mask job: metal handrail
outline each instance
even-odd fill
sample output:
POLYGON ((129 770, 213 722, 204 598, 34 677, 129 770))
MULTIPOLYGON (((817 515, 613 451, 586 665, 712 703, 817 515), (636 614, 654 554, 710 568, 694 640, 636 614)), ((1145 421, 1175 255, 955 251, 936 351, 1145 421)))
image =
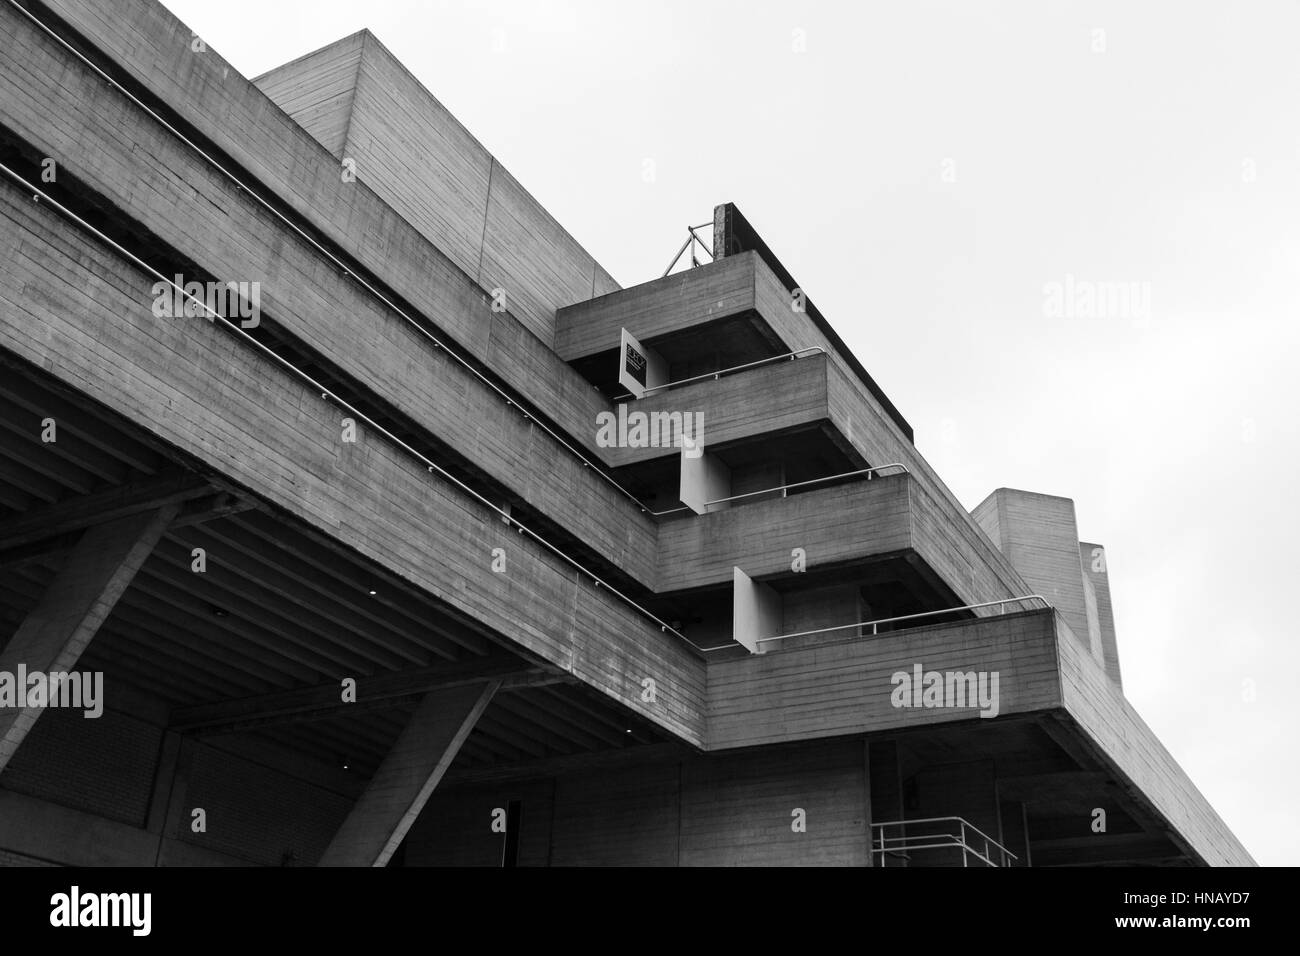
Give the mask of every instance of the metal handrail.
MULTIPOLYGON (((786 359, 794 360, 807 354, 819 353, 827 354, 822 346, 812 346, 751 362, 651 387, 644 390, 643 396, 655 392, 698 381, 711 379, 716 380, 724 375, 786 359)), ((630 393, 625 393, 614 398, 613 401, 620 402, 629 398, 636 398, 630 393)))
POLYGON ((879 847, 872 841, 872 854, 895 854, 918 850, 955 847, 961 849, 963 854, 963 867, 968 865, 967 855, 971 854, 991 867, 998 868, 999 864, 993 862, 991 849, 995 848, 1000 854, 1004 865, 1017 860, 1018 856, 963 818, 955 816, 884 822, 872 825, 873 830, 879 830, 879 847), (890 838, 886 836, 885 827, 901 827, 950 822, 958 823, 958 833, 931 833, 908 835, 890 838), (974 848, 967 839, 966 833, 968 829, 984 841, 984 853, 974 848), (946 838, 949 842, 911 844, 910 840, 932 840, 946 838))
MULTIPOLYGON (((867 474, 869 481, 871 474, 887 468, 900 468, 905 475, 910 472, 903 463, 889 463, 870 468, 798 482, 724 498, 711 500, 704 502, 705 507, 712 505, 771 493, 830 481, 843 478, 867 474)), ((647 512, 655 517, 691 510, 688 506, 681 506, 676 508, 647 512)))
POLYGON ((510 406, 519 408, 526 420, 530 420, 605 481, 638 506, 644 514, 649 512, 644 503, 536 416, 527 411, 507 393, 455 351, 450 348, 349 267, 328 249, 243 182, 156 112, 31 13, 14 0, 8 0, 12 6, 176 137, 251 198, 342 270, 345 278, 351 278, 433 344, 434 348, 443 350, 454 360, 495 392, 510 406))
POLYGON ((822 628, 757 639, 758 644, 782 640, 790 638, 808 636, 862 627, 871 626, 873 635, 878 634, 877 625, 947 614, 967 610, 973 610, 996 605, 1000 607, 999 613, 1005 613, 1005 604, 1039 599, 1049 609, 1052 605, 1043 596, 1036 594, 1018 596, 993 601, 935 610, 900 616, 826 628, 822 628))
POLYGON ((779 486, 772 488, 711 500, 703 502, 705 506, 722 503, 799 487, 827 482, 833 480, 867 474, 870 481, 870 475, 887 468, 900 468, 903 475, 909 473, 907 467, 901 463, 889 463, 873 467, 779 486))

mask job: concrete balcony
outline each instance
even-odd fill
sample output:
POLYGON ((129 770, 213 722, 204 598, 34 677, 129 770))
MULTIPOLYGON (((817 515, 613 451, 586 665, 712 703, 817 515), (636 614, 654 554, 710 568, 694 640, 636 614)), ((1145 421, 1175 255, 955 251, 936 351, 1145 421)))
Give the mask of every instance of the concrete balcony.
MULTIPOLYGON (((628 403, 628 413, 643 413, 652 424, 667 416, 693 414, 693 421, 703 422, 705 444, 718 446, 831 421, 828 358, 824 353, 812 353, 801 358, 780 360, 734 373, 656 392, 643 399, 628 403)), ((602 449, 606 461, 615 469, 679 455, 679 449, 666 441, 647 447, 623 447, 602 449)))
MULTIPOLYGON (((756 252, 744 252, 696 268, 560 309, 557 313, 556 352, 591 381, 603 384, 616 367, 621 330, 627 328, 642 344, 658 352, 671 369, 694 368, 709 357, 717 361, 713 368, 724 368, 778 355, 812 349, 825 350, 833 365, 852 378, 869 395, 892 432, 910 445, 913 430, 856 359, 828 336, 824 320, 798 309, 793 294, 756 252)), ((689 377, 694 371, 673 376, 689 377)))
POLYGON ((730 585, 734 566, 741 566, 750 576, 761 577, 791 572, 791 550, 805 548, 810 568, 902 553, 914 547, 910 480, 906 474, 829 487, 784 498, 764 500, 688 519, 662 523, 659 530, 657 591, 666 592, 730 585))
POLYGON ((1070 794, 1071 805, 1088 808, 1123 805, 1159 820, 1160 826, 1129 834, 1087 834, 1087 811, 1069 819, 1096 844, 1164 842, 1211 865, 1251 865, 1252 860, 1101 667, 1075 641, 1055 608, 994 616, 709 663, 706 747, 711 751, 848 734, 890 734, 927 727, 927 733, 943 733, 946 747, 961 751, 967 760, 999 760, 1009 752, 1039 768, 1028 775, 1000 780, 999 788, 1006 797, 1054 788, 1070 794), (924 673, 984 674, 989 706, 947 693, 934 707, 898 691, 905 686, 895 675, 924 673), (973 721, 981 733, 962 733, 973 721))
MULTIPOLYGON (((627 405, 629 413, 644 413, 647 421, 690 413, 696 423, 702 421, 705 444, 725 458, 757 459, 764 455, 762 439, 780 434, 791 448, 791 433, 802 432, 800 448, 826 459, 825 470, 785 479, 790 482, 899 461, 909 469, 909 546, 963 603, 975 603, 1032 592, 1003 555, 937 477, 912 444, 888 424, 887 414, 862 381, 839 366, 831 353, 819 351, 659 391, 627 405)), ((734 518, 711 517, 694 532, 668 521, 660 527, 659 591, 673 591, 681 575, 661 571, 673 562, 677 539, 684 534, 698 537, 708 547, 728 547, 735 564, 745 565, 746 553, 718 521, 732 522, 745 531, 744 542, 793 539, 821 542, 825 534, 817 522, 802 528, 801 524, 828 492, 804 493, 790 499, 801 504, 748 501, 736 505, 734 518)), ((675 485, 679 449, 667 440, 650 446, 601 449, 614 469, 626 469, 629 476, 675 485)), ((865 538, 846 559, 878 553, 865 538)), ((851 519, 830 538, 837 542, 857 522, 851 519)), ((691 563, 696 573, 702 551, 696 551, 691 563)), ((697 582, 713 581, 715 575, 706 572, 697 582)), ((842 520, 853 504, 831 521, 842 520)), ((779 479, 761 487, 780 485, 779 479)))
POLYGON ((806 738, 881 731, 979 718, 979 707, 895 707, 892 701, 894 673, 912 674, 917 662, 925 671, 998 672, 998 718, 1059 707, 1062 699, 1056 656, 1055 612, 1049 609, 918 628, 870 637, 854 638, 815 647, 783 649, 709 664, 709 712, 706 735, 710 750, 806 738))
POLYGON ((618 349, 621 330, 625 327, 646 345, 654 345, 666 336, 690 331, 712 323, 752 313, 757 307, 755 269, 765 268, 756 255, 749 254, 722 260, 563 308, 557 310, 555 350, 561 358, 570 362, 618 349))
POLYGON ((945 507, 914 474, 896 474, 801 491, 786 497, 736 503, 734 507, 684 519, 665 521, 659 525, 656 589, 660 594, 730 585, 734 565, 756 578, 798 578, 791 570, 791 549, 802 548, 806 553, 808 571, 878 561, 885 558, 900 559, 934 591, 957 605, 1019 596, 1031 592, 1011 580, 1000 580, 987 556, 988 544, 979 534, 952 525, 945 507))

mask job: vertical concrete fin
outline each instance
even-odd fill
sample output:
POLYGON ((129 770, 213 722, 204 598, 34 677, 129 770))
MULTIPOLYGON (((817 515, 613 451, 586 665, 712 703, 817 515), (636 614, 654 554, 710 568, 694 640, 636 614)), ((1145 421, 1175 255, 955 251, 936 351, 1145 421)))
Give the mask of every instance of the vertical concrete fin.
POLYGON ((1085 579, 1091 584, 1095 598, 1097 622, 1099 627, 1103 663, 1107 674, 1117 687, 1122 688, 1122 684, 1115 625, 1109 583, 1107 561, 1104 547, 1096 543, 1080 542, 1079 548, 1085 579))
POLYGON ((732 495, 732 481, 731 470, 718 458, 704 449, 703 445, 683 437, 680 456, 679 500, 698 515, 730 508, 730 502, 720 501, 732 495), (719 502, 712 505, 706 502, 719 502))
POLYGON ((1056 607, 1076 639, 1100 660, 1100 647, 1093 645, 1089 623, 1083 565, 1080 559, 1074 503, 1067 498, 1000 487, 972 512, 973 517, 998 545, 1016 570, 1035 593, 1041 594, 1056 607))
POLYGON ((783 610, 781 595, 768 585, 754 580, 738 567, 733 567, 733 639, 752 653, 764 653, 768 646, 758 643, 760 639, 778 636, 783 622, 783 610))

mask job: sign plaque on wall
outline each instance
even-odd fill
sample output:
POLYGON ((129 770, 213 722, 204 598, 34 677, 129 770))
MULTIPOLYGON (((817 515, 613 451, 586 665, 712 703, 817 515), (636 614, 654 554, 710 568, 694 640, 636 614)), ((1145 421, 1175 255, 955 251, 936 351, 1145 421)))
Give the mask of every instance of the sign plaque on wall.
POLYGON ((621 332, 619 355, 619 383, 638 399, 644 397, 646 390, 665 384, 667 380, 666 364, 658 354, 643 345, 624 328, 621 332))

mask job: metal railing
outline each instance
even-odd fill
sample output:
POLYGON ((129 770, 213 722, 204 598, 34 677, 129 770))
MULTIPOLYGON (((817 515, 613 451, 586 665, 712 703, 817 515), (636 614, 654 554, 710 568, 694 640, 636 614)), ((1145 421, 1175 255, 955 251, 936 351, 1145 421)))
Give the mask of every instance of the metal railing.
POLYGON ((784 492, 790 489, 818 484, 844 478, 866 475, 866 480, 871 480, 872 475, 888 468, 894 468, 901 469, 900 474, 908 474, 908 468, 901 463, 889 463, 874 467, 782 485, 767 489, 705 501, 704 506, 729 502, 780 491, 784 492))
POLYGON ((972 857, 980 864, 989 867, 1012 867, 1019 858, 998 842, 961 817, 951 816, 886 822, 873 825, 872 854, 880 857, 879 866, 887 866, 890 858, 902 860, 905 867, 910 864, 914 853, 936 850, 958 849, 961 853, 963 867, 970 866, 972 857), (892 837, 888 836, 888 828, 903 828, 903 835, 892 837), (908 833, 906 828, 912 828, 914 832, 908 833))
MULTIPOLYGON (((644 389, 643 397, 652 393, 703 380, 716 380, 725 375, 787 359, 792 361, 810 354, 826 354, 826 350, 820 346, 813 346, 718 370, 644 389)), ((624 393, 615 397, 612 401, 621 402, 637 397, 629 393, 624 393)))
POLYGON ((712 260, 714 256, 712 247, 697 235, 695 230, 712 227, 713 223, 709 222, 695 226, 688 226, 688 237, 673 258, 663 275, 664 278, 670 273, 687 249, 691 247, 691 255, 692 269, 700 264, 697 258, 693 244, 698 244, 712 260))
POLYGON ((995 606, 999 606, 999 614, 1005 613, 1005 605, 1032 600, 1041 601, 1044 607, 1050 608, 1052 605, 1041 595, 1031 594, 975 604, 947 608, 863 622, 804 631, 758 639, 756 643, 761 644, 793 638, 823 634, 870 626, 872 635, 877 635, 879 625, 930 617, 995 606))
MULTIPOLYGON (((907 467, 901 463, 889 463, 864 469, 787 484, 718 499, 708 500, 703 503, 704 507, 777 492, 785 492, 790 489, 823 483, 839 479, 863 475, 867 476, 866 480, 871 480, 871 475, 884 469, 893 468, 901 469, 900 475, 909 473, 907 467)), ((691 510, 687 505, 674 508, 648 512, 652 516, 659 516, 691 510)))
MULTIPOLYGON (((1032 600, 1040 601, 1045 608, 1052 608, 1051 604, 1041 595, 1033 594, 994 601, 947 608, 907 615, 831 627, 816 629, 757 639, 756 644, 762 644, 791 638, 822 634, 868 626, 872 627, 872 635, 878 635, 878 626, 884 624, 943 615, 968 610, 973 610, 995 606, 999 606, 999 614, 1005 613, 1005 605, 1032 600)), ((736 641, 724 644, 705 647, 694 646, 703 651, 710 652, 741 647, 736 641)))

